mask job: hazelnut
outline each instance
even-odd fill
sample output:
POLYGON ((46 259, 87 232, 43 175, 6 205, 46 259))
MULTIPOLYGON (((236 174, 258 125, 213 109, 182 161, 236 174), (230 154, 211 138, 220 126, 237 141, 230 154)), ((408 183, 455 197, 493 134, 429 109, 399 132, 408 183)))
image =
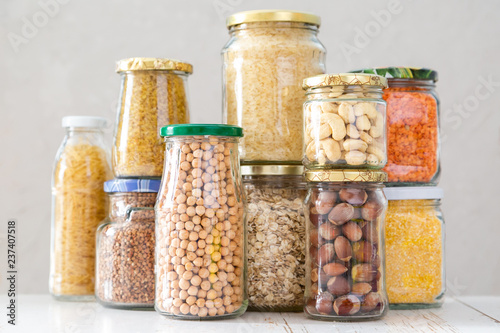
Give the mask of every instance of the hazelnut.
POLYGON ((354 208, 354 213, 352 218, 350 219, 353 220, 358 220, 362 219, 361 208, 354 208))
POLYGON ((342 232, 344 236, 348 239, 353 242, 355 242, 359 241, 362 237, 363 233, 361 228, 357 223, 353 221, 348 222, 342 226, 342 232))
POLYGON ((342 316, 348 316, 356 314, 360 309, 360 301, 356 296, 352 295, 346 295, 340 297, 336 299, 333 305, 334 310, 337 315, 342 316))
POLYGON ((332 240, 336 238, 336 237, 340 235, 340 228, 339 228, 335 226, 330 223, 325 223, 320 226, 318 230, 319 234, 323 239, 328 240, 332 240))
POLYGON ((311 281, 313 282, 317 282, 318 280, 318 268, 314 268, 313 270, 312 268, 311 275, 311 281))
POLYGON ((380 294, 374 292, 370 292, 370 293, 366 295, 363 302, 361 306, 361 311, 365 313, 373 310, 382 302, 380 294))
POLYGON ((361 209, 362 218, 368 221, 373 221, 377 219, 382 213, 384 209, 383 204, 382 206, 379 202, 373 200, 366 202, 361 209))
POLYGON ((323 223, 328 221, 327 216, 328 215, 315 214, 311 212, 309 216, 311 222, 316 228, 323 223))
POLYGON ((364 239, 373 244, 379 243, 378 242, 378 233, 376 228, 377 227, 370 223, 365 223, 365 224, 362 228, 363 235, 364 239))
POLYGON ((310 232, 310 241, 312 246, 318 247, 325 243, 325 239, 320 236, 318 229, 312 229, 310 232))
POLYGON ((350 204, 344 203, 342 203, 337 205, 332 209, 328 215, 328 220, 332 223, 336 225, 341 225, 345 223, 351 219, 354 215, 354 208, 350 204))
POLYGON ((311 261, 316 262, 317 258, 318 250, 318 248, 314 246, 311 246, 309 249, 309 255, 311 259, 311 261))
POLYGON ((363 205, 366 201, 368 197, 367 192, 361 189, 351 188, 344 188, 340 190, 339 195, 340 200, 356 206, 363 205))
POLYGON ((350 286, 348 280, 342 276, 336 276, 329 279, 327 285, 328 293, 329 291, 332 295, 337 296, 344 295, 350 292, 350 286))
POLYGON ((357 264, 352 267, 351 273, 353 281, 360 282, 370 282, 376 278, 377 272, 376 268, 375 268, 370 264, 357 264))
POLYGON ((343 237, 344 236, 340 236, 335 239, 334 244, 335 253, 336 253, 338 258, 343 261, 348 261, 351 259, 352 255, 352 251, 350 243, 347 238, 343 237))
POLYGON ((317 261, 320 266, 322 266, 330 262, 334 259, 335 255, 335 253, 334 244, 328 243, 321 246, 318 251, 317 257, 317 261))
POLYGON ((354 259, 360 262, 366 262, 368 263, 372 261, 375 251, 372 245, 369 243, 365 241, 361 241, 352 244, 352 248, 353 254, 354 259))
POLYGON ((351 290, 352 293, 360 296, 368 294, 372 289, 372 286, 368 283, 362 282, 360 283, 354 283, 351 290))
POLYGON ((332 308, 334 297, 330 293, 324 292, 319 295, 316 299, 316 310, 321 314, 327 315, 332 313, 333 311, 333 306, 332 308))
POLYGON ((316 307, 316 300, 313 298, 311 298, 307 300, 306 304, 305 309, 304 309, 306 313, 311 314, 317 314, 316 307))
POLYGON ((327 275, 331 276, 335 276, 343 274, 347 271, 347 268, 343 262, 332 262, 334 263, 330 263, 323 266, 323 270, 327 275))
POLYGON ((315 207, 318 214, 328 214, 335 204, 335 203, 337 199, 337 194, 334 192, 327 191, 323 191, 319 193, 317 198, 315 202, 315 207))

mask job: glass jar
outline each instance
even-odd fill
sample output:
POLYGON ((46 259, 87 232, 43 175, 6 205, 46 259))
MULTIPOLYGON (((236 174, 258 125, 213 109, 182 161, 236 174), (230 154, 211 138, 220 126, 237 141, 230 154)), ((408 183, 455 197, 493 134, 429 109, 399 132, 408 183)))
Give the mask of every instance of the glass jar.
POLYGON ((172 125, 162 128, 161 135, 165 137, 166 152, 164 173, 156 207, 156 290, 155 308, 161 314, 180 319, 190 319, 194 320, 232 318, 240 315, 246 310, 248 303, 246 281, 246 253, 244 192, 241 177, 238 150, 238 140, 244 134, 240 127, 225 125, 214 125, 192 124, 188 125, 172 125))
POLYGON ((104 223, 97 229, 96 290, 96 298, 103 306, 118 308, 153 308, 155 295, 154 262, 155 240, 155 216, 153 208, 128 208, 125 221, 121 222, 112 220, 104 223))
POLYGON ((117 63, 117 71, 122 77, 114 141, 112 152, 113 170, 116 177, 161 177, 163 168, 163 160, 165 145, 159 134, 160 128, 168 124, 189 123, 189 115, 187 89, 187 76, 192 73, 192 66, 187 63, 167 59, 147 58, 132 58, 122 60, 117 63))
POLYGON ((320 20, 319 16, 299 12, 268 10, 260 10, 237 13, 226 19, 230 35, 230 39, 222 50, 223 62, 223 115, 225 123, 241 126, 246 131, 240 145, 240 154, 243 164, 250 163, 300 164, 302 153, 302 133, 303 121, 301 109, 304 101, 304 95, 300 87, 303 79, 309 76, 325 73, 325 60, 326 50, 317 37, 320 20))
POLYGON ((443 196, 443 190, 435 187, 410 187, 406 188, 384 188, 389 204, 386 219, 386 281, 389 300, 391 308, 398 309, 414 309, 436 307, 442 306, 445 290, 444 243, 445 236, 444 221, 441 209, 441 200, 443 196))
POLYGON ((106 125, 106 119, 98 117, 72 116, 63 118, 62 125, 67 130, 66 135, 57 153, 52 181, 52 217, 51 240, 51 260, 49 286, 50 292, 56 299, 80 301, 94 299, 95 255, 95 232, 99 224, 107 215, 107 200, 103 187, 104 182, 112 177, 109 162, 109 158, 103 138, 103 129, 106 125))
POLYGON ((308 78, 304 80, 303 87, 306 91, 307 101, 304 105, 304 151, 303 164, 309 169, 335 169, 362 168, 379 169, 383 168, 387 160, 386 149, 385 121, 386 102, 382 99, 382 89, 387 86, 387 80, 381 76, 366 74, 328 74, 308 78))
POLYGON ((389 88, 385 89, 383 97, 387 102, 387 150, 388 160, 384 171, 388 173, 388 185, 395 186, 437 185, 440 175, 439 99, 435 90, 435 83, 438 78, 437 72, 429 69, 394 67, 367 69, 363 72, 372 72, 379 75, 388 77, 389 88))
POLYGON ((342 171, 307 171, 305 175, 308 186, 308 194, 306 198, 306 231, 307 235, 305 309, 306 315, 314 319, 346 321, 377 319, 384 315, 388 307, 385 285, 384 250, 384 218, 388 200, 384 197, 382 181, 386 180, 386 174, 380 171, 360 170, 344 170, 342 171))
POLYGON ((302 311, 304 299, 305 277, 305 221, 303 203, 306 193, 305 183, 303 177, 303 167, 292 165, 246 165, 241 167, 247 200, 247 234, 248 256, 248 286, 249 310, 286 312, 293 311, 302 311))
POLYGON ((161 182, 159 179, 114 179, 104 183, 104 191, 108 194, 109 200, 109 219, 116 222, 125 220, 129 208, 136 207, 154 207, 161 182))

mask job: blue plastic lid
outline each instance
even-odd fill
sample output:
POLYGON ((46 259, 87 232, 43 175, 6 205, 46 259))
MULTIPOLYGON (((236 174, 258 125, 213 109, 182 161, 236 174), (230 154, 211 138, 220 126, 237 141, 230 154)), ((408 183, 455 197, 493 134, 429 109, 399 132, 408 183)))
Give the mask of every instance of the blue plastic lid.
POLYGON ((104 183, 104 191, 109 193, 118 192, 158 192, 160 188, 161 180, 159 179, 113 179, 104 183))

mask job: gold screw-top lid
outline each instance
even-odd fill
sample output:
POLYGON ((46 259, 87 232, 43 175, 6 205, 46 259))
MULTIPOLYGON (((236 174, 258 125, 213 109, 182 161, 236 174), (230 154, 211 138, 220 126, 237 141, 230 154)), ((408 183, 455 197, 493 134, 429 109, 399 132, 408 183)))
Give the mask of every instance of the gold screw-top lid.
POLYGON ((378 86, 382 88, 386 88, 388 86, 386 78, 378 75, 361 73, 339 73, 337 74, 324 74, 311 77, 304 79, 302 86, 304 90, 315 88, 337 86, 353 85, 374 86, 378 86))
POLYGON ((380 170, 358 169, 345 169, 343 170, 309 170, 305 172, 305 180, 308 182, 371 182, 378 183, 387 181, 387 174, 380 170))
POLYGON ((299 176, 303 174, 304 168, 302 165, 241 165, 241 172, 243 176, 274 175, 287 175, 292 176, 296 175, 299 176))
POLYGON ((119 60, 116 65, 116 72, 136 71, 147 70, 174 71, 180 71, 185 72, 191 74, 193 71, 193 67, 191 64, 177 60, 172 59, 160 58, 147 58, 140 57, 136 58, 131 58, 119 60))
POLYGON ((239 12, 230 16, 226 20, 226 25, 228 28, 239 24, 254 22, 300 22, 320 26, 321 20, 319 16, 309 13, 295 11, 277 10, 253 10, 249 11, 239 12))

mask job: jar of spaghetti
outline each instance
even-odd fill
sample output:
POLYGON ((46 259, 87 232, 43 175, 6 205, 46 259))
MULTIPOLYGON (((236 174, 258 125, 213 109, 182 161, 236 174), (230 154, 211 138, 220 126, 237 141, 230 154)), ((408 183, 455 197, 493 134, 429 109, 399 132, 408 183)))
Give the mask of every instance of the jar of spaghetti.
POLYGON ((230 38, 222 51, 223 61, 223 117, 225 123, 243 127, 245 135, 240 144, 240 152, 242 163, 283 164, 300 164, 302 152, 302 130, 303 126, 302 107, 305 98, 301 87, 302 79, 325 72, 325 58, 326 50, 317 37, 320 20, 318 16, 300 12, 273 10, 258 10, 237 13, 227 18, 230 38))
POLYGON ((241 167, 247 200, 248 287, 249 309, 260 311, 302 311, 304 299, 305 275, 305 220, 303 204, 306 193, 306 186, 303 176, 303 166, 295 165, 245 165, 241 167))
POLYGON ((234 318, 244 313, 248 305, 246 281, 246 251, 244 191, 240 171, 240 162, 238 152, 238 142, 243 133, 241 127, 213 124, 187 124, 162 127, 161 135, 165 137, 166 145, 165 170, 156 206, 156 287, 155 308, 159 313, 173 318, 194 320, 234 318))
POLYGON ((435 187, 418 187, 396 188, 384 188, 389 203, 386 218, 385 236, 386 244, 386 279, 387 291, 391 308, 400 309, 412 309, 438 307, 442 305, 445 291, 444 246, 445 233, 443 216, 441 210, 441 200, 443 196, 443 190, 435 187))
POLYGON ((50 292, 56 299, 77 301, 94 299, 95 271, 95 235, 98 225, 106 218, 108 209, 107 198, 103 188, 104 182, 112 178, 109 162, 109 156, 103 138, 103 129, 106 125, 106 119, 99 117, 73 116, 63 118, 62 125, 68 131, 57 153, 52 182, 52 219, 51 260, 49 286, 50 292))
POLYGON ((383 98, 387 103, 387 164, 384 170, 388 175, 389 185, 397 186, 435 185, 439 182, 440 172, 439 101, 435 88, 435 84, 439 77, 435 70, 420 68, 390 67, 387 68, 363 69, 364 73, 372 73, 387 77, 389 86, 384 92, 383 98))
POLYGON ((116 71, 122 76, 117 118, 112 155, 113 170, 116 177, 161 177, 163 169, 163 162, 165 145, 159 134, 161 127, 170 124, 189 123, 189 115, 187 91, 187 76, 192 73, 192 65, 175 60, 154 58, 131 58, 118 61, 116 71))
POLYGON ((380 169, 384 167, 387 161, 386 146, 386 129, 385 125, 386 104, 382 97, 382 89, 387 87, 387 80, 381 76, 366 74, 341 73, 320 75, 308 78, 303 81, 303 87, 306 91, 307 101, 304 105, 304 151, 303 164, 309 169, 356 169, 360 168, 375 169, 380 169))
POLYGON ((378 319, 385 315, 388 305, 385 283, 384 248, 384 219, 387 205, 382 182, 386 180, 386 174, 378 170, 343 170, 309 171, 304 174, 309 187, 305 202, 306 224, 306 268, 305 313, 309 318, 325 320, 348 321, 378 319))

